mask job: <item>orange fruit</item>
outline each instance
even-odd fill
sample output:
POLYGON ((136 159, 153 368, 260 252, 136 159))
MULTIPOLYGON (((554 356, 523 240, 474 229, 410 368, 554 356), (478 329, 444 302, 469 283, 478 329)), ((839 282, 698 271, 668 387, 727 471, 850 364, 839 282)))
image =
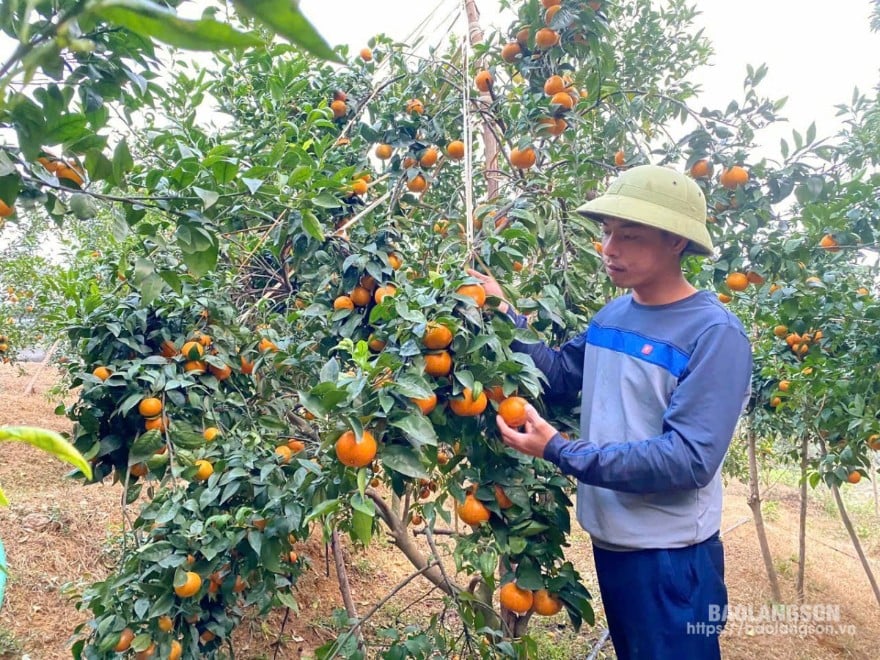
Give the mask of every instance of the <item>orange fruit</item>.
POLYGON ((202 584, 202 577, 197 573, 189 570, 186 574, 186 580, 182 585, 174 587, 174 590, 177 595, 182 598, 186 598, 191 597, 198 593, 202 584))
POLYGON ((232 370, 231 366, 225 364, 221 367, 218 367, 212 364, 208 364, 208 370, 217 380, 221 381, 225 380, 231 376, 232 370))
POLYGON ((155 642, 151 641, 148 647, 138 652, 134 656, 135 660, 147 660, 153 656, 155 652, 156 648, 155 642))
POLYGON ((199 341, 186 341, 181 348, 180 354, 185 357, 192 360, 200 358, 204 355, 204 348, 199 341))
POLYGON ((487 397, 491 400, 499 403, 504 400, 505 397, 502 386, 495 384, 483 389, 487 393, 487 397))
POLYGON ((182 656, 183 649, 181 643, 177 640, 172 640, 170 644, 170 648, 168 658, 167 660, 180 660, 182 656))
POLYGON ((820 240, 819 244, 822 248, 835 253, 840 251, 839 245, 837 241, 832 235, 826 234, 820 240))
POLYGON ((333 100, 330 105, 334 118, 341 118, 346 115, 348 110, 345 101, 339 100, 333 100))
POLYGON ((198 468, 193 478, 198 481, 205 481, 214 473, 214 469, 212 463, 205 459, 200 459, 195 461, 195 466, 198 468))
POLYGON ((561 117, 546 117, 538 120, 538 134, 547 134, 555 136, 561 135, 568 127, 567 122, 561 117))
POLYGON ((209 630, 205 630, 200 634, 199 638, 202 645, 208 644, 216 638, 216 634, 209 630))
POLYGON ((232 591, 238 593, 243 592, 247 588, 247 584, 245 580, 238 574, 235 579, 232 591))
POLYGON ((142 399, 138 406, 139 413, 144 417, 148 418, 157 417, 162 412, 163 406, 162 402, 160 399, 153 397, 149 397, 142 399))
POLYGON ((406 184, 407 189, 411 191, 411 192, 420 193, 424 192, 428 187, 427 179, 421 174, 417 174, 416 176, 408 180, 406 184))
POLYGON ((429 375, 437 377, 448 375, 452 369, 452 357, 448 351, 442 350, 436 353, 432 353, 424 355, 425 364, 424 371, 429 375))
POLYGON ((732 297, 726 294, 722 293, 720 293, 717 297, 721 303, 726 304, 732 301, 732 297))
POLYGON ((173 342, 169 340, 164 340, 160 346, 160 355, 166 358, 172 358, 178 354, 178 350, 173 342))
POLYGON ((732 167, 724 169, 721 174, 719 180, 722 186, 733 191, 739 186, 743 185, 749 181, 749 174, 745 169, 737 165, 732 166, 732 167))
POLYGON ((168 416, 159 416, 151 418, 145 420, 145 430, 154 430, 163 431, 167 429, 170 423, 168 416))
POLYGON ((374 294, 374 299, 377 304, 381 303, 383 299, 387 296, 393 297, 396 293, 397 288, 394 284, 390 283, 377 288, 374 294))
POLYGON ((242 373, 246 375, 252 374, 254 369, 254 362, 249 360, 244 356, 240 356, 241 369, 242 373))
POLYGON ((484 92, 488 92, 493 82, 492 73, 486 70, 480 70, 475 77, 475 85, 478 90, 484 92))
POLYGON ((626 153, 622 150, 618 150, 614 156, 614 162, 615 166, 620 167, 624 167, 626 160, 626 153))
POLYGON ((457 288, 456 293, 462 296, 469 296, 473 299, 477 307, 482 307, 486 301, 486 291, 482 284, 464 284, 457 288))
POLYGON ((80 171, 69 165, 62 164, 57 167, 55 174, 60 179, 66 179, 71 181, 78 185, 82 185, 84 181, 80 171))
POLYGON ((862 477, 861 472, 854 470, 849 473, 847 477, 847 481, 852 484, 855 484, 859 483, 862 477))
POLYGON ((880 434, 873 434, 867 438, 867 443, 868 447, 872 450, 876 451, 880 451, 880 434))
POLYGON ((491 515, 489 509, 479 500, 472 493, 468 493, 465 498, 465 501, 456 508, 459 518, 465 523, 472 526, 477 526, 483 522, 488 521, 491 515))
POLYGON ((98 366, 92 371, 92 375, 99 379, 103 381, 110 377, 111 373, 107 367, 103 366, 98 366))
POLYGON ((535 43, 537 49, 544 50, 549 49, 559 43, 559 34, 552 29, 545 27, 537 31, 535 35, 535 43))
POLYGON ((446 148, 446 155, 452 160, 459 160, 465 157, 465 146, 463 142, 459 140, 454 140, 449 142, 446 148))
POLYGON ((739 272, 735 272, 728 275, 725 281, 729 289, 736 291, 744 291, 748 286, 749 282, 747 276, 743 273, 739 272))
POLYGON ((159 617, 157 625, 162 632, 169 633, 174 627, 174 623, 170 616, 164 615, 159 617))
POLYGON ((764 277, 759 273, 751 270, 746 272, 746 277, 749 283, 757 285, 762 285, 765 281, 764 277))
POLYGON ((550 103, 556 105, 565 110, 570 110, 574 104, 574 100, 571 95, 564 91, 553 94, 550 103))
POLYGON ((290 450, 292 455, 295 455, 305 450, 305 443, 301 440, 293 438, 289 440, 286 444, 287 448, 290 450))
POLYGON ((690 169, 690 176, 695 179, 702 178, 708 178, 712 172, 712 164, 707 159, 700 159, 693 164, 690 169))
POLYGON ((398 270, 402 265, 402 259, 398 254, 394 253, 390 253, 388 256, 388 260, 389 264, 394 270, 398 270))
MULTIPOLYGON (((349 301, 356 307, 366 307, 372 299, 371 292, 365 288, 358 285, 352 291, 348 297, 349 301)), ((336 310, 336 301, 334 301, 334 307, 336 310)))
POLYGON ((10 206, 4 201, 0 198, 0 217, 5 218, 11 216, 14 212, 14 208, 10 206))
POLYGON ((432 393, 429 397, 421 399, 415 398, 411 398, 410 400, 417 405, 423 414, 426 415, 430 414, 436 407, 438 400, 436 393, 432 393))
POLYGON ((372 52, 370 48, 365 47, 360 50, 359 55, 363 61, 368 62, 372 60, 373 58, 372 52))
POLYGON ((770 406, 774 408, 778 406, 782 403, 782 399, 780 397, 776 396, 770 400, 770 406))
POLYGON ((359 282, 359 286, 367 290, 372 293, 376 289, 377 283, 374 277, 368 274, 361 275, 359 282))
POLYGON ((220 434, 219 428, 213 426, 206 428, 203 432, 203 437, 206 442, 211 442, 215 440, 220 434))
POLYGON ((381 339, 371 335, 368 341, 368 348, 372 351, 377 353, 383 350, 386 346, 386 342, 381 339))
POLYGON ((388 144, 383 143, 376 146, 375 153, 376 157, 382 160, 390 159, 393 153, 393 147, 388 144))
POLYGON ((350 187, 352 194, 359 196, 365 195, 368 191, 369 187, 367 182, 363 179, 357 179, 352 182, 350 187))
POLYGON ((526 408, 527 402, 524 398, 517 396, 512 396, 503 400, 498 407, 498 413, 508 426, 515 428, 525 425, 527 417, 526 408))
POLYGON ((543 616, 552 616, 560 612, 563 606, 562 602, 557 596, 552 594, 545 589, 541 589, 534 592, 534 596, 533 607, 536 614, 543 616))
POLYGON ((561 6, 557 4, 547 9, 545 13, 544 18, 545 23, 549 26, 551 25, 553 19, 558 12, 561 8, 561 6))
POLYGON ((135 636, 133 631, 131 628, 125 627, 121 632, 117 643, 114 648, 114 651, 121 653, 127 651, 130 647, 131 643, 135 636))
POLYGON ((542 5, 546 9, 550 9, 551 7, 558 6, 561 4, 561 0, 541 0, 542 5))
POLYGON ((480 415, 486 408, 488 404, 488 398, 485 392, 481 392, 479 396, 474 400, 473 394, 470 388, 464 388, 461 398, 449 399, 449 406, 453 413, 459 416, 471 417, 480 415))
POLYGON ((530 169, 536 162, 536 155, 534 149, 531 147, 526 147, 523 149, 515 148, 510 151, 510 161, 513 166, 518 169, 530 169))
POLYGON ((344 295, 340 295, 334 300, 333 305, 334 310, 350 310, 354 309, 354 303, 352 299, 348 296, 344 295))
POLYGON ((143 477, 147 475, 149 471, 147 465, 144 463, 138 463, 129 467, 129 472, 132 476, 139 477, 143 477))
POLYGON ((274 453, 278 455, 279 459, 282 464, 288 464, 292 456, 292 452, 288 446, 284 445, 280 445, 274 448, 274 453))
POLYGON ((350 430, 343 433, 336 442, 335 447, 335 451, 338 459, 345 465, 352 467, 364 467, 370 464, 377 454, 377 444, 375 439, 370 431, 364 430, 360 441, 358 441, 353 431, 350 430))
POLYGON ((556 94, 564 91, 566 86, 561 76, 557 75, 552 75, 546 79, 543 88, 544 93, 548 96, 553 96, 556 94))
POLYGON ((534 600, 533 592, 519 587, 515 582, 509 582, 501 587, 500 594, 500 601, 502 606, 518 614, 524 614, 530 610, 533 604, 534 600))
POLYGON ((494 490, 495 498, 499 506, 503 510, 513 507, 513 503, 507 495, 502 486, 495 484, 493 488, 494 490))
POLYGON ((206 362, 198 360, 189 360, 184 363, 184 368, 185 372, 204 373, 207 366, 206 362))
POLYGON ((522 50, 519 43, 514 41, 506 44, 502 47, 501 54, 501 58, 506 62, 511 63, 515 63, 522 50))
POLYGON ((419 160, 420 167, 428 168, 433 166, 436 164, 439 155, 437 150, 433 147, 427 147, 421 154, 419 160))
POLYGON ((412 98, 407 101, 405 107, 407 113, 414 114, 412 113, 421 115, 424 111, 424 106, 421 100, 417 98, 412 98))
POLYGON ((520 46, 524 48, 527 47, 530 36, 530 30, 528 26, 526 26, 519 30, 515 35, 515 39, 520 46))
POLYGON ((427 348, 433 350, 443 349, 450 345, 453 339, 453 334, 445 325, 432 322, 427 325, 425 333, 422 339, 423 345, 427 348))
POLYGON ((402 164, 403 169, 409 169, 415 166, 417 161, 411 156, 408 156, 403 159, 402 164))
POLYGON ((267 338, 262 338, 258 345, 258 350, 261 352, 268 352, 266 351, 276 352, 279 350, 277 346, 274 342, 267 338))

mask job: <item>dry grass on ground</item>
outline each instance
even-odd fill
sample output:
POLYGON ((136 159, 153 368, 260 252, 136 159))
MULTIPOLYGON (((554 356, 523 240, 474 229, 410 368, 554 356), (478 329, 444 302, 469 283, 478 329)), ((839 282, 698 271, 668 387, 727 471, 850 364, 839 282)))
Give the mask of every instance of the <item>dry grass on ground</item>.
MULTIPOLYGON (((0 480, 12 504, 0 512, 0 535, 6 546, 10 568, 7 596, 0 613, 0 657, 38 660, 71 657, 68 650, 72 628, 88 616, 75 610, 67 591, 106 575, 118 546, 121 528, 120 489, 108 484, 85 488, 64 478, 67 467, 33 448, 7 442, 0 453, 0 480)), ((880 636, 879 610, 842 525, 823 500, 811 505, 808 548, 808 602, 840 605, 841 624, 854 627, 855 633, 814 636, 750 635, 729 629, 722 638, 725 659, 817 660, 831 658, 874 659, 880 636)), ((301 555, 309 557, 312 567, 302 578, 296 595, 301 605, 299 614, 274 613, 268 617, 250 616, 235 634, 237 658, 309 658, 312 650, 344 629, 333 615, 341 605, 332 562, 325 562, 325 549, 317 537, 303 545, 301 555)), ((737 482, 726 487, 724 522, 730 604, 759 607, 769 603, 769 590, 746 500, 747 488, 737 482)), ((52 414, 57 401, 47 396, 58 375, 49 367, 37 377, 35 394, 22 391, 38 365, 0 367, 0 386, 4 404, 0 410, 0 424, 33 424, 60 430, 68 428, 65 419, 52 414)), ((377 540, 366 552, 347 551, 355 600, 361 614, 413 571, 395 550, 377 540)), ((769 492, 767 509, 769 538, 782 584, 784 602, 795 603, 794 585, 797 548, 797 496, 791 487, 777 485, 769 492)), ((545 660, 585 657, 601 632, 601 603, 595 602, 600 622, 575 634, 562 616, 538 622, 533 629, 545 660)), ((417 578, 384 606, 371 622, 375 625, 424 622, 442 601, 425 581, 417 578)), ((853 514, 876 572, 880 570, 880 524, 869 505, 870 484, 861 483, 853 514)), ((577 531, 567 552, 595 594, 589 539, 577 531)), ((598 657, 615 657, 609 643, 598 657)))

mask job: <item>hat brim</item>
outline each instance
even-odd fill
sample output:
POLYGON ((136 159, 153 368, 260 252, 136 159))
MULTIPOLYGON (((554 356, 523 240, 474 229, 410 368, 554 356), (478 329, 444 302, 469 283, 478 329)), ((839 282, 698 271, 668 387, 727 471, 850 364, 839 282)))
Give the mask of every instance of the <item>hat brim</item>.
POLYGON ((713 255, 713 244, 707 228, 682 214, 667 208, 642 199, 613 195, 604 195, 587 202, 576 209, 577 213, 598 223, 613 217, 664 230, 687 239, 689 243, 685 252, 706 256, 713 255))

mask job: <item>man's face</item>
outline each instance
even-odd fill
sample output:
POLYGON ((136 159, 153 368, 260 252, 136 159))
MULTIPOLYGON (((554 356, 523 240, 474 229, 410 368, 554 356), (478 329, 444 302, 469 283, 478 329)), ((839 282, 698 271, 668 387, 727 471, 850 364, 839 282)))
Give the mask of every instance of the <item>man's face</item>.
POLYGON ((686 243, 685 240, 662 230, 621 219, 607 218, 602 223, 603 262, 607 273, 614 284, 619 287, 637 289, 641 286, 649 286, 670 275, 680 274, 680 253, 686 243))

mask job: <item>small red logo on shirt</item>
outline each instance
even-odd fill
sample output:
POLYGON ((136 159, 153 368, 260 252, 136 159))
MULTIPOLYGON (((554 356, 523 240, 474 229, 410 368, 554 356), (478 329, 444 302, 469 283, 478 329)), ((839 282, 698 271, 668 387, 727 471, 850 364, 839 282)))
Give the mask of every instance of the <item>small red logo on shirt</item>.
POLYGON ((646 344, 641 348, 641 353, 646 356, 651 354, 653 350, 653 346, 650 344, 646 344))

